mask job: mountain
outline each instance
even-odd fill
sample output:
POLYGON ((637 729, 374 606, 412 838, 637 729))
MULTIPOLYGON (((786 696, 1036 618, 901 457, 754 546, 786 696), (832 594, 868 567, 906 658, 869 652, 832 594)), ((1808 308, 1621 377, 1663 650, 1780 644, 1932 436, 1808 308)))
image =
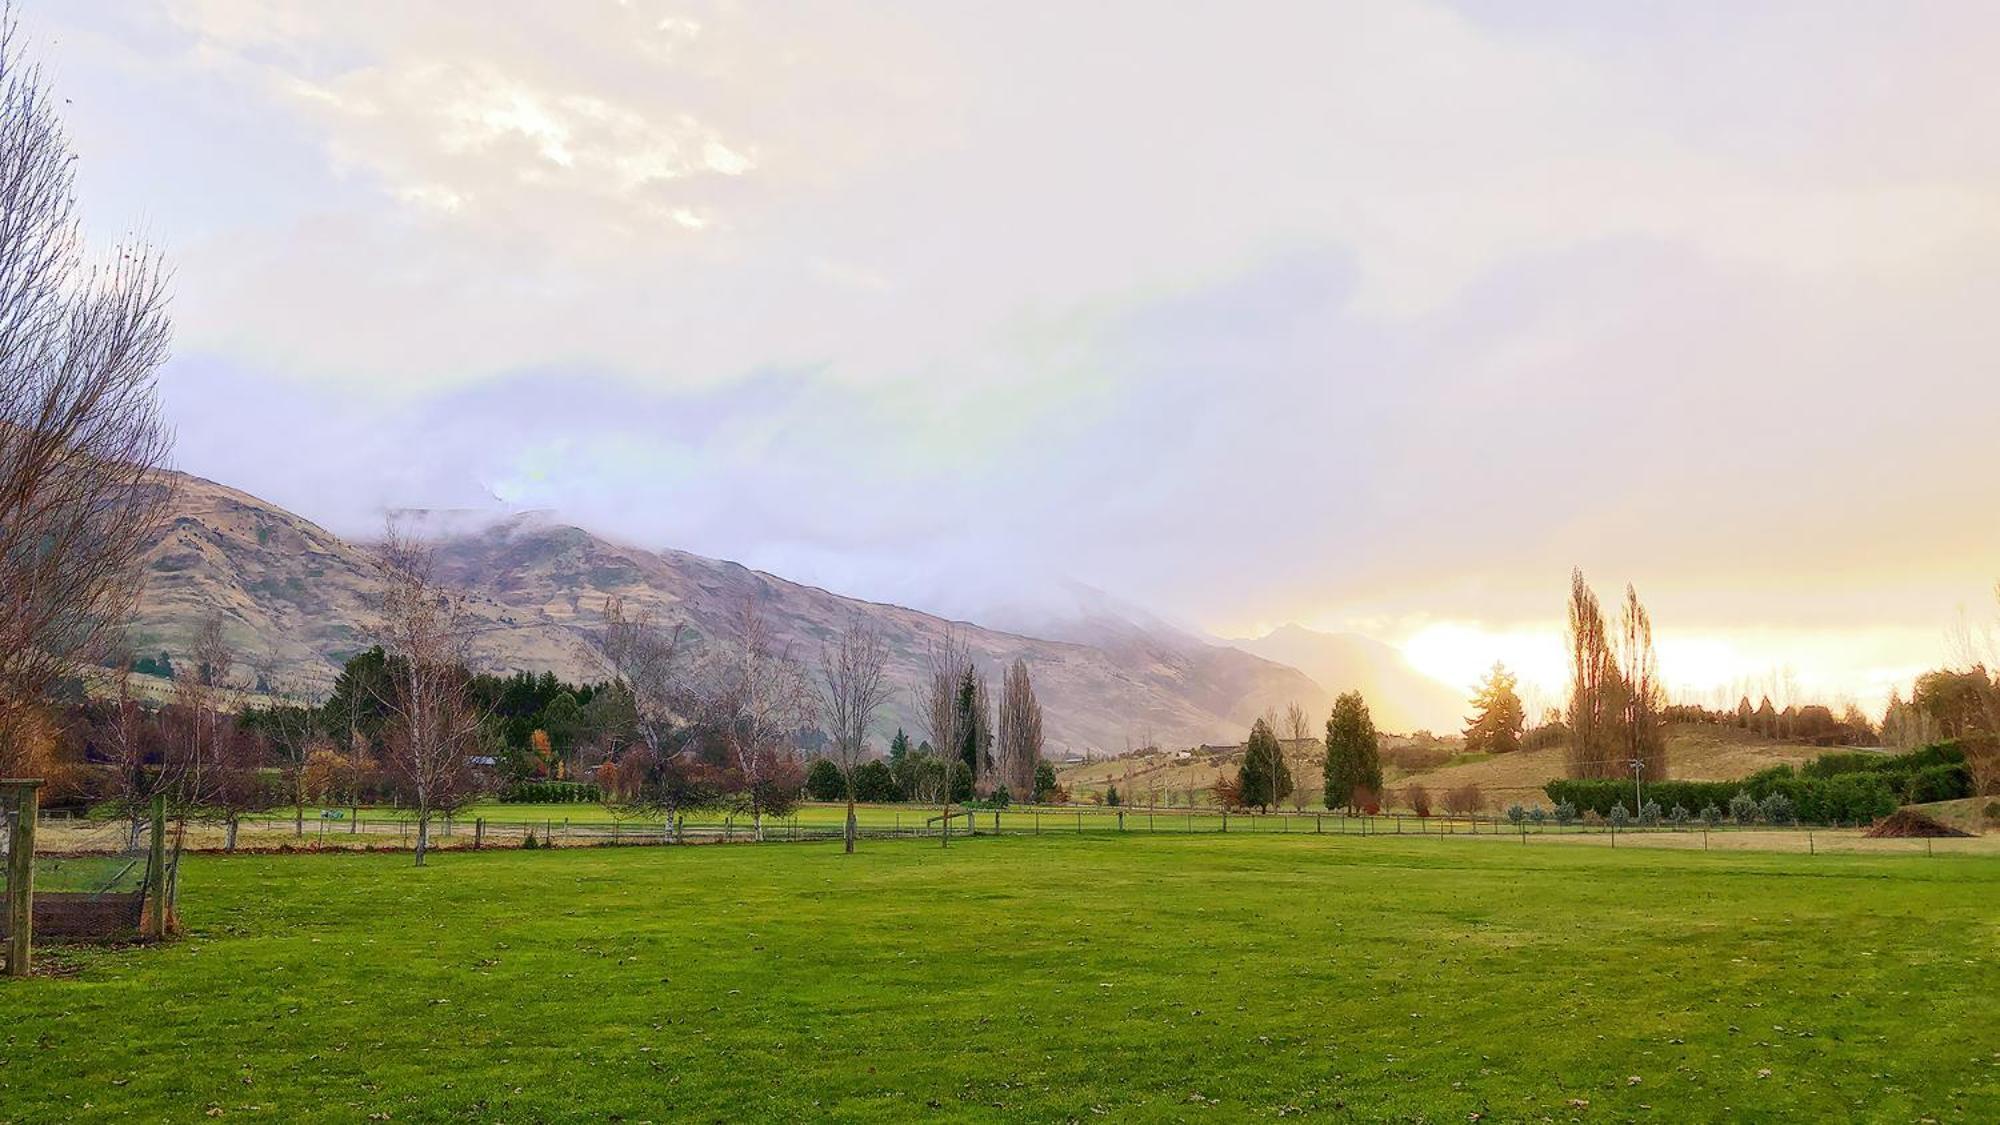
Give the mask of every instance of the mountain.
MULTIPOLYGON (((728 636, 745 598, 756 598, 778 641, 808 662, 818 659, 821 644, 851 620, 867 620, 881 630, 891 650, 889 676, 900 688, 881 726, 918 731, 908 687, 920 677, 929 648, 951 627, 965 639, 979 668, 994 679, 1016 657, 1028 661, 1044 708, 1050 754, 1121 749, 1150 735, 1164 746, 1238 740, 1255 716, 1292 698, 1323 710, 1327 695, 1298 670, 1164 626, 1123 623, 1052 639, 948 620, 913 609, 852 599, 727 562, 673 550, 653 551, 625 546, 542 517, 520 516, 476 530, 447 530, 433 537, 440 577, 463 594, 475 626, 472 657, 482 669, 550 671, 569 679, 598 679, 608 674, 593 647, 607 598, 687 626, 698 642, 728 636)), ((277 681, 325 683, 346 657, 372 643, 382 579, 368 550, 254 496, 199 478, 180 476, 173 518, 147 552, 147 576, 130 637, 135 652, 182 654, 202 617, 216 611, 246 667, 277 681)))
POLYGON ((1360 690, 1379 729, 1406 733, 1424 728, 1439 734, 1452 734, 1462 728, 1469 704, 1462 694, 1417 671, 1396 648, 1356 634, 1329 634, 1289 623, 1259 638, 1231 642, 1242 651, 1299 669, 1331 693, 1360 690))

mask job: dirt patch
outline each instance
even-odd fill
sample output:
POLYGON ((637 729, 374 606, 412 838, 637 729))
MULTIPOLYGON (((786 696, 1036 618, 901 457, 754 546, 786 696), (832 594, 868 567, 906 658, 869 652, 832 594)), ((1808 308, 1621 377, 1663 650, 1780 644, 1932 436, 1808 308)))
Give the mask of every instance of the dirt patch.
POLYGON ((1974 835, 1943 823, 1929 816, 1911 809, 1902 809, 1881 820, 1865 834, 1870 838, 1967 838, 1974 835))

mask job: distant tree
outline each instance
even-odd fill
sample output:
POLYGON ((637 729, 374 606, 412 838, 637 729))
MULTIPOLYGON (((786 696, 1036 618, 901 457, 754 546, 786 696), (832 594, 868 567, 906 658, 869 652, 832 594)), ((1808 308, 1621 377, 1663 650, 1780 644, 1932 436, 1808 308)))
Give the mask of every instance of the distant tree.
POLYGON ((1623 638, 1620 674, 1624 689, 1622 696, 1624 711, 1619 725, 1625 738, 1626 771, 1639 770, 1641 778, 1665 781, 1667 774, 1667 754, 1662 713, 1664 701, 1650 619, 1633 586, 1628 583, 1621 619, 1623 638))
POLYGON ((449 812, 469 797, 474 783, 472 760, 479 748, 480 724, 466 693, 465 646, 469 635, 462 600, 435 582, 431 552, 391 524, 377 553, 387 583, 383 603, 381 639, 396 675, 384 687, 382 703, 388 713, 390 764, 417 819, 415 865, 423 866, 429 845, 429 824, 435 814, 449 812))
POLYGON ((1485 803, 1481 787, 1476 783, 1467 783, 1447 790, 1442 801, 1447 813, 1456 816, 1469 816, 1481 810, 1485 803))
POLYGON ((805 789, 808 797, 814 801, 831 802, 842 800, 848 796, 848 784, 840 767, 830 759, 822 757, 813 760, 806 772, 805 789))
POLYGON ((874 803, 898 802, 905 799, 894 774, 886 762, 876 759, 862 764, 854 773, 853 788, 857 800, 874 803))
POLYGON ((948 846, 950 834, 950 811, 954 798, 954 773, 948 762, 960 755, 969 738, 962 725, 965 717, 960 704, 960 689, 972 670, 969 649, 954 627, 948 625, 941 637, 932 642, 928 652, 927 668, 914 693, 920 721, 925 728, 926 740, 933 748, 943 748, 941 755, 946 761, 939 777, 937 800, 941 807, 941 846, 948 846))
POLYGON ((759 601, 750 596, 739 605, 732 638, 710 655, 709 666, 700 683, 705 728, 713 732, 726 752, 738 798, 752 817, 755 839, 764 840, 766 813, 782 814, 795 800, 804 778, 794 750, 794 739, 812 711, 812 690, 805 670, 779 642, 759 601))
POLYGON ((557 776, 558 762, 552 738, 545 730, 537 729, 530 734, 530 768, 535 777, 550 778, 557 776))
POLYGON ((1412 782, 1404 788, 1404 803, 1420 818, 1430 817, 1432 810, 1431 800, 1427 787, 1419 783, 1412 782))
POLYGON ((1762 697, 1760 704, 1751 719, 1751 729, 1767 738, 1778 738, 1780 733, 1780 725, 1779 716, 1768 695, 1762 697))
POLYGON ((821 723, 830 731, 835 762, 848 804, 843 835, 845 852, 852 854, 858 832, 854 806, 857 799, 856 773, 866 758, 868 734, 880 709, 887 703, 891 689, 885 674, 888 649, 878 630, 858 621, 844 629, 834 644, 823 649, 818 707, 821 723))
POLYGON ((1017 658, 1008 668, 1003 680, 998 719, 999 769, 1000 781, 1013 793, 1026 795, 1036 790, 1036 774, 1043 750, 1043 713, 1034 693, 1028 666, 1024 660, 1017 658))
POLYGON ((1237 776, 1238 789, 1242 803, 1267 811, 1291 792, 1292 782, 1282 748, 1273 729, 1265 719, 1258 719, 1253 726, 1237 776))
POLYGON ((1382 777, 1378 736, 1367 705, 1360 692, 1347 692, 1337 697, 1327 724, 1324 773, 1325 779, 1324 800, 1328 809, 1345 808, 1351 813, 1358 809, 1354 794, 1361 788, 1380 790, 1382 777))
POLYGON ((1629 776, 1629 745, 1623 728, 1627 710, 1627 688, 1616 654, 1608 639, 1605 618, 1598 600, 1579 568, 1573 571, 1568 616, 1571 663, 1570 697, 1567 717, 1569 740, 1565 762, 1568 775, 1574 778, 1603 778, 1629 776))
POLYGON ((1034 803, 1042 803, 1050 793, 1058 788, 1058 778, 1053 765, 1045 759, 1037 761, 1032 790, 1032 799, 1034 803))
POLYGON ((1736 711, 1736 725, 1746 730, 1751 728, 1755 712, 1746 695, 1740 698, 1736 711))
POLYGON ((1502 663, 1496 661, 1472 701, 1477 713, 1470 719, 1464 735, 1466 751, 1470 752, 1509 753, 1520 749, 1522 731, 1525 720, 1524 708, 1516 690, 1517 680, 1502 663))
POLYGON ((1112 807, 1120 806, 1121 798, 1118 790, 1115 784, 1108 784, 1103 799, 1105 805, 1112 807))
POLYGON ((908 755, 912 749, 908 736, 904 730, 899 727, 890 742, 889 756, 892 762, 900 759, 908 755))
POLYGON ((1218 778, 1214 784, 1212 792, 1217 805, 1224 811, 1245 807, 1240 786, 1236 778, 1224 775, 1218 778))
POLYGON ((574 754, 578 739, 585 727, 583 708, 576 695, 567 690, 557 690, 535 719, 536 729, 542 730, 548 736, 552 757, 568 761, 574 754))

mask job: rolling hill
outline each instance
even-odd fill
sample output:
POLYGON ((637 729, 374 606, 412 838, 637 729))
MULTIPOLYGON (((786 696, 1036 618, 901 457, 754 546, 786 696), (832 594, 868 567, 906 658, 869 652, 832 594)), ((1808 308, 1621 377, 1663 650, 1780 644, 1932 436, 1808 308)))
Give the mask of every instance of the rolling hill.
MULTIPOLYGON (((900 689, 883 726, 916 729, 908 689, 923 669, 927 648, 953 627, 965 638, 979 667, 993 677, 1017 656, 1029 662, 1045 712, 1050 753, 1117 750, 1150 734, 1164 746, 1238 739, 1256 715, 1295 699, 1321 710, 1329 700, 1313 681, 1293 668, 1180 632, 1135 626, 1099 644, 1052 640, 946 620, 914 609, 852 599, 727 562, 673 550, 648 551, 535 517, 517 517, 491 526, 435 536, 440 575, 465 595, 475 623, 473 659, 487 670, 550 670, 570 679, 597 679, 607 674, 593 645, 608 597, 687 625, 698 638, 725 637, 745 598, 757 598, 778 639, 806 661, 817 658, 821 643, 851 620, 866 619, 881 629, 891 648, 890 676, 900 689)), ((369 551, 268 502, 201 478, 180 476, 172 521, 148 550, 146 581, 130 637, 134 651, 182 653, 203 616, 218 612, 245 665, 276 681, 324 684, 345 657, 373 643, 381 579, 369 551)))

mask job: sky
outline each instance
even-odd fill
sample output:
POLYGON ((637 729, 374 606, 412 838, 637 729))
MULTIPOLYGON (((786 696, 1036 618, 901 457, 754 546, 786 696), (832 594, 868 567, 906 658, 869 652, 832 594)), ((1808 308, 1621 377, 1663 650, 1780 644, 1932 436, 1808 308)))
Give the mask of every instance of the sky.
POLYGON ((2000 7, 1970 3, 800 3, 26 0, 20 19, 68 112, 90 233, 105 244, 136 230, 175 266, 176 349, 161 383, 181 468, 249 490, 349 535, 376 530, 389 507, 546 511, 622 541, 716 555, 856 595, 971 617, 1082 581, 1215 636, 1251 636, 1285 622, 1388 639, 1427 672, 1462 685, 1499 657, 1553 692, 1570 567, 1582 566, 1609 603, 1632 582, 1653 612, 1666 680, 1693 699, 1755 685, 1868 703, 1947 656, 1956 625, 1992 619, 2000 553, 1993 452, 2000 423, 2000 84, 1990 80, 2000 7))

